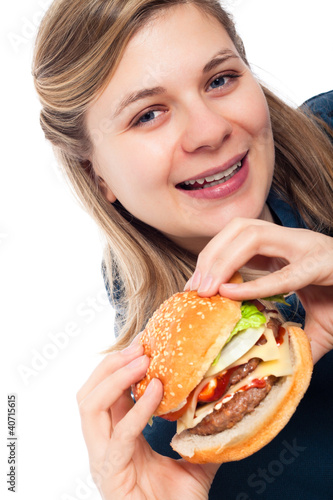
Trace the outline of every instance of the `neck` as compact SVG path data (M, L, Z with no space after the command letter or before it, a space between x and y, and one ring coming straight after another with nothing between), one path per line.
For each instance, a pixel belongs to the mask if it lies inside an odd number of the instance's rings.
M274 223L274 220L270 210L267 204L265 204L261 213L258 218L259 219L265 221Z

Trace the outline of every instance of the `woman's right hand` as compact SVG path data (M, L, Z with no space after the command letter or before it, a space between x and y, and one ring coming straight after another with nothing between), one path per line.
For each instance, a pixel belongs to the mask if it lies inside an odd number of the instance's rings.
M142 431L161 401L163 394L163 386L158 379L152 380L143 396L134 405L130 392L131 385L142 379L149 365L149 358L143 355L143 346L136 339L130 347L122 351L108 354L98 366L77 394L83 433L88 451L92 476L104 500L177 500L185 496L187 500L199 500L207 499L210 486L219 466L215 464L196 465L162 456L153 451L142 435Z

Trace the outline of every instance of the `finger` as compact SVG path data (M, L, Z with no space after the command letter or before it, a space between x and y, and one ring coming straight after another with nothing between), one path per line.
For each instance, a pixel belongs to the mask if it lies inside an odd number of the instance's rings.
M82 429L84 437L88 450L90 456L100 458L101 454L110 438L112 430L112 424L110 410L113 404L121 398L128 398L129 388L131 385L141 380L147 370L149 363L149 358L146 356L142 356L134 360L114 373L110 375L94 388L81 402L79 406L81 418Z
M116 371L134 359L143 354L143 346L138 343L138 335L129 347L119 352L114 352L107 355L92 373L86 382L77 393L77 398L78 404L101 382L110 374Z
M227 224L223 230L219 233L210 241L199 255L195 271L193 275L189 280L185 286L184 290L197 290L201 287L211 291L213 283L211 279L212 277L209 271L216 260L224 260L223 254L228 258L232 257L233 255L230 247L238 236L249 227L264 226L262 227L276 226L263 220L240 218L236 218ZM233 272L230 270L224 278L225 282L231 277L234 271L238 270L241 266L237 267L236 264L233 268Z
M226 283L233 273L244 266L256 256L265 256L268 263L267 258L274 258L275 264L278 260L283 265L287 264L295 255L295 243L290 241L290 232L288 240L284 231L282 231L272 224L265 227L256 225L251 225L247 227L238 235L234 239L228 246L220 250L219 256L212 262L207 274L203 279L198 289L199 296L209 296L217 293L221 284ZM266 261L262 259L262 264Z
M244 227L252 222L255 224L258 223L262 223L262 221L252 220L240 218L235 218L224 227L222 231L215 236L210 241L200 253L197 262L195 271L191 278L189 279L184 288L185 291L198 289L202 280L208 273L207 271L216 258L218 258L220 251L232 242L237 235Z
M219 293L222 295L234 300L240 300L262 298L280 294L286 294L293 291L297 291L308 285L314 279L314 275L305 274L302 262L288 265L281 269L263 277L237 285L229 284L221 284L219 287Z
M123 419L124 417L133 406L134 404L134 400L132 396L130 391L127 391L126 393L113 404L111 410L112 424L113 428L117 425L119 421Z
M107 455L109 465L115 474L120 473L128 464L131 460L135 451L137 440L161 401L163 396L163 386L159 379L153 379L148 386L144 394L126 415L117 425L114 430Z
M296 259L301 257L304 252L305 242L303 242L305 235L304 230L285 228L281 228L273 224L261 225L251 224L244 229L229 245L227 248L222 249L218 258L212 264L208 276L203 281L198 290L199 295L208 296L216 293L219 289L220 284L227 282L230 274L241 268L258 256L262 256L266 258L266 263L271 262L267 267L268 271L284 266ZM265 262L263 258L261 263Z
M219 255L221 251L235 240L240 235L246 230L250 230L257 228L268 229L277 225L257 219L235 218L229 223L213 238L209 242L198 256L198 262L197 266L201 269L211 265L211 264Z

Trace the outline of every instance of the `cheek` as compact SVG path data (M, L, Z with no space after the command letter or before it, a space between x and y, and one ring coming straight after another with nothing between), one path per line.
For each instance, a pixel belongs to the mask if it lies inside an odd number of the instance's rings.
M254 127L253 128L253 135L256 140L256 144L259 149L267 150L268 155L272 149L273 145L273 137L269 112L267 107L264 102L261 107L257 106L257 119Z
M260 88L256 84L251 92L251 88L248 93L248 99L246 100L246 104L243 109L243 118L245 127L252 136L259 139L264 138L270 139L272 135L271 130L271 126L269 112L265 97Z
M267 197L271 184L274 170L275 158L275 149L269 111L266 99L260 87L255 81L248 87L247 92L246 104L243 109L242 118L242 127L250 138L251 144L251 151L250 155L251 161L253 177L256 187L257 196L261 199L262 196ZM261 183L256 182L260 175Z
M161 148L157 148L155 144L143 146L142 141L131 140L130 144L124 140L118 141L115 144L107 143L98 149L96 156L96 162L99 167L100 175L119 198L128 197L134 189L136 196L138 196L138 190L143 194L156 188L163 183L165 183L167 177L166 158L162 153Z
M125 162L129 165L129 160L137 171L138 177L152 187L159 187L167 185L172 171L173 161L173 155L175 140L175 136L163 127L161 127L153 132L148 132L147 136L142 136L139 138L130 139L125 149L132 151L126 154Z
M252 99L248 115L249 119L252 117L252 126L250 126L253 136L257 138L259 144L271 146L273 136L272 135L271 123L270 118L268 106L264 95L260 87L256 85L256 92L253 93L253 99Z
M274 150L274 143L269 111L265 98L261 90L257 88L256 92L253 92L252 99L248 101L248 106L244 109L243 118L243 127L251 137L253 147L252 152L253 156L258 156L261 160L260 164L264 164L269 175L273 172L275 151Z

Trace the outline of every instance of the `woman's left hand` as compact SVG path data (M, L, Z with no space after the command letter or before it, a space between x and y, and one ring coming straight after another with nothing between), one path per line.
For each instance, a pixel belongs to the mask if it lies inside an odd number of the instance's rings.
M195 272L184 289L196 289L201 296L211 296L217 293L235 300L255 299L295 291L299 297L306 312L305 330L311 341L314 362L318 361L325 353L333 349L333 238L310 230L287 228L268 222L243 218L236 218L211 240L199 255ZM264 276L241 284L227 284L234 272L245 266L270 272Z

